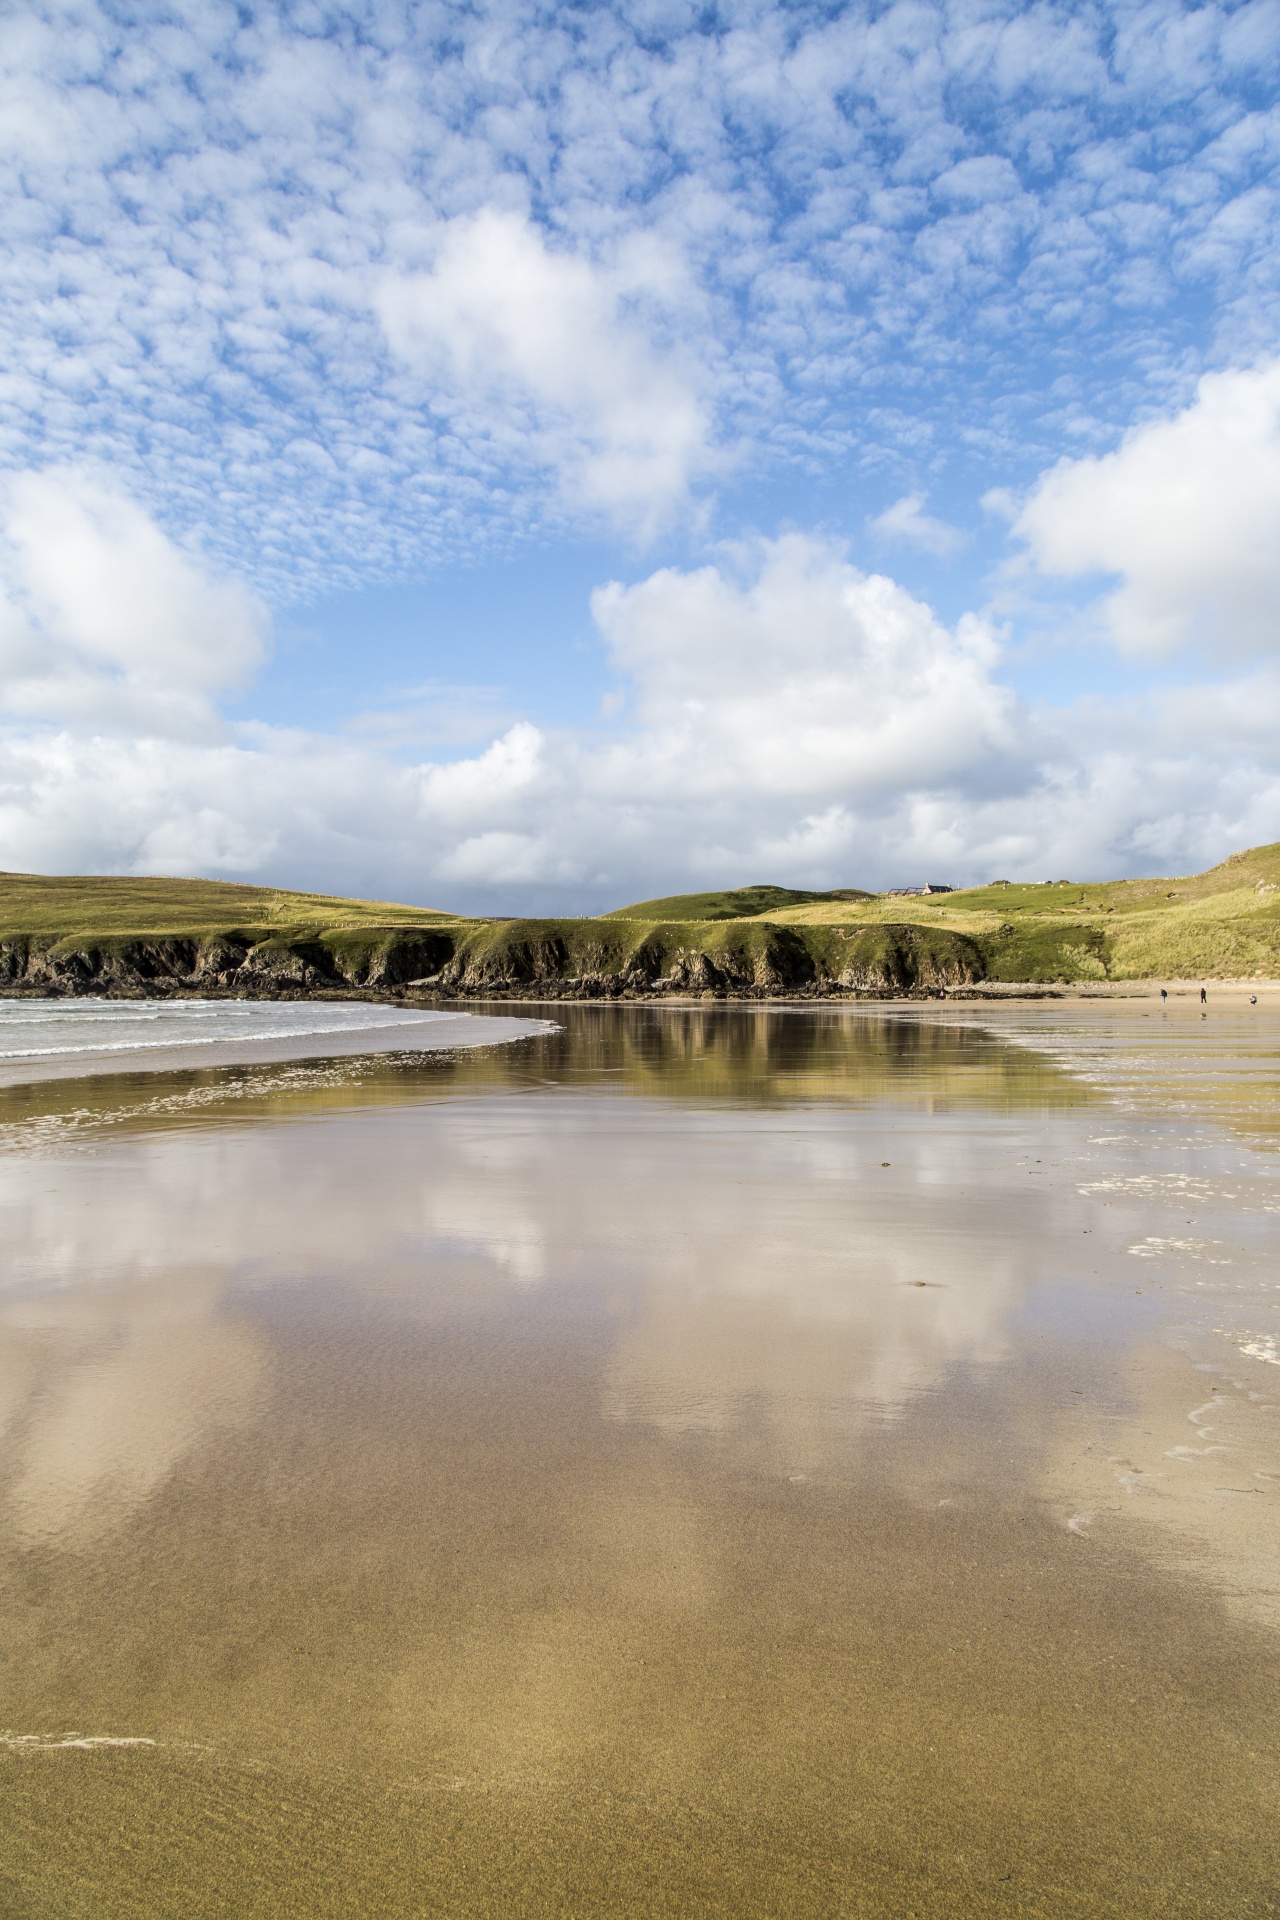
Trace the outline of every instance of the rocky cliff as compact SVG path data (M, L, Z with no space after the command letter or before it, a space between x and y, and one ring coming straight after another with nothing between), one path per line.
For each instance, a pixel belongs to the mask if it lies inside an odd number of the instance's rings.
M112 936L99 939L15 937L0 940L0 990L43 995L229 993L276 997L357 990L418 998L604 998L702 994L755 998L922 994L981 981L988 971L979 943L963 935L916 925L782 927L762 920L657 925L615 920L462 923L455 927L257 934L231 929L190 936Z

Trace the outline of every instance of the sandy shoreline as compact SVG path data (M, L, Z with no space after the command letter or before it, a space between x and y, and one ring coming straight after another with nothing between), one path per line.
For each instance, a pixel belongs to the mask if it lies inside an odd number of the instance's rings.
M702 993L638 994L593 997L548 994L531 988L526 992L495 992L488 995L422 1002L438 1006L544 1005L692 1007L714 1005L746 1007L831 1008L844 1006L889 1007L974 1003L1137 1001L1160 1004L1160 986L1165 986L1169 1004L1198 1003L1202 987L1208 992L1208 1004L1242 1006L1280 1003L1280 979L1221 980L1207 977L1198 980L1067 982L982 982L964 986L881 993L870 990L748 993L709 990ZM417 1004L406 997L396 997L396 1004Z
M221 1037L209 1043L110 1049L38 1057L0 1058L0 1089L92 1077L203 1071L225 1068L325 1061L394 1053L428 1053L502 1045L549 1030L547 1022L514 1016L486 1016L451 1009L428 1023L303 1033L276 1038Z
M1211 1001L1248 1004L1252 995L1259 1000L1280 998L1280 981L1265 978L1225 979L1206 976L1195 980L1145 980L1086 983L1009 983L987 982L971 987L948 989L947 999L1012 999L1049 997L1061 1000L1159 999L1161 986L1166 989L1169 999L1198 1001L1202 987L1208 992Z
M256 1001L281 1004L358 1002L409 1008L437 1008L451 1011L494 1004L662 1005L687 1006L715 1002L745 1005L888 1005L934 1001L1011 1000L1074 1001L1159 998L1162 985L1171 1000L1198 999L1202 987L1216 1000L1276 999L1280 994L1280 980L1263 977L1225 978L1209 975L1194 979L1144 979L1105 981L982 981L967 985L886 991L867 988L814 991L706 989L700 992L626 992L615 995L548 992L545 983L468 995L371 987L323 988L256 993L242 989L183 987L172 993L98 986L87 996L0 985L0 1001L75 1003L83 998L128 1002L175 998L204 1001Z

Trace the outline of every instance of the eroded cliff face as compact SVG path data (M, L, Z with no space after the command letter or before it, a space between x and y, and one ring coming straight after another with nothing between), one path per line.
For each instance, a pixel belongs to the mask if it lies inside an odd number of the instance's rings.
M437 970L452 954L453 942L432 932L386 935L381 941L355 940L339 934L293 938L275 936L261 941L233 933L199 937L142 937L96 941L0 939L0 986L46 994L230 992L267 996L360 987L390 992Z
M194 937L125 937L94 940L19 938L0 939L0 990L41 995L227 993L272 997L353 991L440 998L604 998L702 994L755 998L919 994L974 983L986 977L983 954L971 939L941 930L908 926L791 928L760 921L659 926L631 923L513 921L465 924L457 928L361 930L256 939L247 932L225 931Z
M861 928L790 927L754 920L720 924L566 923L515 922L483 929L462 939L433 984L439 991L471 996L540 994L549 997L600 997L711 994L732 997L825 997L847 993L897 994L926 992L978 982L986 976L982 953L970 939L941 930L901 926Z

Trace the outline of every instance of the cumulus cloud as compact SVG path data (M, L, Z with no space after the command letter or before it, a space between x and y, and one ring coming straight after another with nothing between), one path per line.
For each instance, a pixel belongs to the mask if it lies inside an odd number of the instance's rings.
M612 756L625 782L675 782L683 794L726 790L840 802L899 789L939 786L965 775L987 780L1018 758L1010 697L990 677L997 649L987 628L969 616L951 633L914 597L884 575L863 576L831 543L796 534L739 551L732 571L713 565L687 573L665 568L633 588L611 585L593 596L593 612L615 665L635 684L636 735Z
M28 706L0 728L0 865L14 869L216 873L475 909L597 909L661 889L775 877L805 884L882 884L922 878L1200 863L1265 832L1280 810L1280 683L1268 671L1198 701L1169 692L1160 711L1031 713L1000 683L994 638L971 616L949 627L894 580L857 570L837 544L799 534L722 551L715 564L600 588L592 608L623 699L617 717L590 731L507 724L483 750L450 760L403 762L372 739L211 721L218 685L253 668L261 631L253 603L235 584L210 578L122 497L80 475L40 476L18 490L10 521L11 601L53 663L41 681L26 667L10 680ZM130 731L116 724L120 702L134 700Z
M210 691L254 660L253 608L239 588L207 580L130 503L62 476L25 485L11 531L26 593L56 637L54 673L14 681L23 698L73 726L9 729L0 750L0 859L12 866L289 874L338 885L490 896L504 888L581 897L670 870L738 869L763 857L812 866L848 857L861 822L901 804L903 794L989 793L1027 779L1009 694L994 682L995 644L975 619L949 630L892 579L859 573L833 545L798 534L731 552L721 564L601 588L592 603L598 629L631 703L623 721L597 733L543 730L523 720L506 728L484 751L443 763L402 764L363 743L246 724L200 746L174 738L207 712ZM100 717L134 698L136 738L109 737ZM73 688L74 717L65 712L64 679Z
M925 512L926 496L920 492L914 492L899 499L870 521L871 530L883 539L902 541L940 558L947 558L963 545L963 536L957 528Z
M82 726L165 735L201 735L220 729L213 696L244 684L262 660L267 626L266 610L240 582L220 578L168 539L141 508L116 487L81 469L65 468L16 475L6 489L0 551L0 712L73 721Z
M515 212L488 209L445 224L429 271L388 276L378 290L376 306L393 350L428 376L434 403L487 439L531 438L538 457L555 470L570 498L648 532L684 498L691 480L709 465L708 420L689 375L672 351L657 347L634 310L634 296L665 292L671 278L668 262L657 261L654 274L600 268L583 256L552 246L530 221Z
M797 885L886 885L923 880L1196 871L1233 848L1273 839L1280 816L1280 757L1274 729L1242 758L1236 714L1198 713L1189 699L1173 714L1131 712L1100 728L1097 715L1023 715L1031 750L1020 775L993 787L977 773L879 792L761 792L725 777L711 793L695 767L683 777L662 745L632 736L622 753L600 740L527 729L454 766L407 766L341 739L256 727L221 743L142 742L36 730L0 733L0 867L23 870L210 874L476 911L594 911L666 890L774 879ZM659 763L672 772L666 784L628 788L625 775Z
M1103 603L1109 633L1127 653L1159 658L1196 642L1215 658L1280 653L1280 361L1256 368L1216 373L1201 379L1194 403L1173 417L1139 426L1110 455L1063 461L1042 477L1013 526L1042 572L1062 576L1117 575L1122 583Z

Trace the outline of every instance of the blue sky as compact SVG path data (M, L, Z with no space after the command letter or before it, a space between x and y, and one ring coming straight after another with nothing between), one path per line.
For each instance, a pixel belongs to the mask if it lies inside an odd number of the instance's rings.
M2 26L5 264L0 362L0 866L49 870L200 872L476 908L593 910L642 893L768 878L800 885L1187 870L1280 832L1280 248L1277 244L1278 5L569 6L160 7L30 6Z

